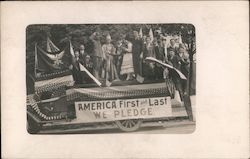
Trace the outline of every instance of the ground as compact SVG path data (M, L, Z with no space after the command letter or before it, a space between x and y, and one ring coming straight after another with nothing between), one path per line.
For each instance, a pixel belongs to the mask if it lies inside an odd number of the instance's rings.
M141 128L136 131L132 132L124 132L118 129L119 128L106 127L106 129L96 130L98 129L86 130L85 128L71 129L67 129L61 130L63 129L45 130L41 131L40 133L45 134L49 133L56 134L60 133L61 134L73 134L71 133L78 134L102 134L109 133L107 134L120 133L140 134L184 134L191 133L195 131L195 123L194 121L182 120L177 120L175 121L164 121L151 123L147 123L142 125Z

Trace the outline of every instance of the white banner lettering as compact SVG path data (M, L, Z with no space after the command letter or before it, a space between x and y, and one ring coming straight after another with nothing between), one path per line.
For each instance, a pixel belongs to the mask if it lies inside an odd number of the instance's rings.
M89 101L75 102L75 107L77 120L83 122L94 122L122 120L125 119L152 118L167 117L172 115L172 113L171 102L170 97L156 97L155 98L151 98L129 99L116 100L94 101Z

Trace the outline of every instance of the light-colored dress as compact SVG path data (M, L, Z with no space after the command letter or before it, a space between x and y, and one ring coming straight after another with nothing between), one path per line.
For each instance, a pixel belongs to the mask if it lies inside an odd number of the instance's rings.
M132 55L133 57L132 52L132 43L128 42L128 44L124 47L126 47L126 51L124 52L123 59L121 67L120 75L121 73L121 75L125 74L134 73L133 60Z
M114 46L112 45L114 44L104 44L102 47L102 48L104 55L104 59L107 61L105 62L106 68L105 66L106 74L106 78L108 77L109 79L107 80L113 80L118 79L118 76L115 64L114 63L114 57L113 57L115 54L116 50Z

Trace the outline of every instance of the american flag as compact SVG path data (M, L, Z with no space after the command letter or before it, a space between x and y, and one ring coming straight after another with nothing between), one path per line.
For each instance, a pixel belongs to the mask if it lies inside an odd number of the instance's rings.
M47 52L54 53L59 52L60 51L58 47L53 43L49 37L47 37Z

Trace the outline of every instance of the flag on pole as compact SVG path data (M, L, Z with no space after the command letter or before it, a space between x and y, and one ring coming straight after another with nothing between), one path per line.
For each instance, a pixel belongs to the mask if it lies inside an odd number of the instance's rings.
M47 37L47 52L54 53L59 52L60 51L58 47L53 43L49 37Z
M153 32L151 28L150 28L149 32L149 36L151 40L151 43L154 39Z
M80 69L80 71L85 72L86 72L89 77L99 86L101 86L101 82L94 77L81 63L79 63ZM69 40L69 47L67 47L68 50L67 51L71 56L71 58L74 58L75 57L74 52L73 46L71 42L71 40Z
M68 69L70 64L71 64L71 59L69 55L66 51L66 49L62 51L56 52L58 53L53 53L45 51L41 48L39 46L35 45L35 65L36 73L38 72L46 74L56 73L64 71Z
M142 28L140 28L139 35L140 38L144 37L143 36Z
M91 79L99 86L101 86L101 82L94 77L81 63L79 63L80 69L80 71L86 72Z
M184 80L188 80L187 79L183 73L174 67L161 61L156 59L152 57L148 57L145 59L146 61L155 62L163 66L173 70L177 73L180 78Z
M64 85L71 86L75 83L74 82L70 69L69 71L69 65L71 64L71 60L70 56L66 50L55 52L48 52L44 50L35 44L35 81L34 88L35 86L35 91L39 92L44 91L52 90L56 88Z

